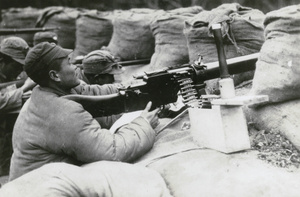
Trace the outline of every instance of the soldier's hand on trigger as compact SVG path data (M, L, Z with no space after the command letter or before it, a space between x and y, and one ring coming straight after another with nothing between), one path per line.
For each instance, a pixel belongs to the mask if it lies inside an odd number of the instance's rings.
M149 122L153 129L155 129L159 124L159 120L158 115L159 109L156 109L152 111L150 111L152 104L152 102L148 102L148 103L145 108L141 115L141 116Z

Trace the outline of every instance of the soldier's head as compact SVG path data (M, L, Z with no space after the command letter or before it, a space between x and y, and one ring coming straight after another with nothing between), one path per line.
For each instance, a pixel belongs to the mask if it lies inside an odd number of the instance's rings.
M72 52L71 50L65 49L53 43L43 42L36 45L31 49L29 51L26 57L25 62L25 70L28 76L34 81L41 86L51 87L52 88L61 89L67 91L76 86L80 84L80 80L77 77L75 73L75 65L70 63L70 56Z
M96 50L91 52L85 56L82 62L83 70L85 75L88 79L91 84L101 84L99 85L105 84L112 83L115 81L114 76L120 74L124 72L124 68L119 64L111 53L107 51L103 50Z
M34 34L33 40L33 44L36 45L42 42L46 42L53 43L57 44L58 42L58 36L55 32L47 31L45 32L38 32Z
M0 72L8 78L14 78L20 74L23 70L23 67L25 63L25 58L27 53L29 49L27 42L23 39L19 37L16 37L12 36L14 37L10 37L3 39L0 45Z

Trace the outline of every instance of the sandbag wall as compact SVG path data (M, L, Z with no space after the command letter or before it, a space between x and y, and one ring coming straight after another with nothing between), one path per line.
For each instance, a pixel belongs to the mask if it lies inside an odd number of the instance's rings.
M252 94L267 94L271 103L282 102L300 98L300 52L299 48L300 40L300 5L295 6L291 6L272 12L268 13L264 23L265 27L265 34L266 40L260 52L260 56L256 65L257 65L255 76L253 81Z
M2 10L2 22L1 20L0 28L16 29L25 28L34 28L36 22L38 18L42 12L42 9L40 9L29 7L25 7L27 8L13 8L6 10ZM1 36L0 39L1 40L9 36L17 36L22 38L31 46L33 42L33 37L34 33L27 33L25 34L13 34L5 36Z
M224 48L227 59L250 54L259 52L261 47L264 42L263 22L266 16L261 11L247 7L243 7L235 2L231 4L224 4L210 11L203 11L185 22L184 34L186 35L190 63L198 59L198 55L202 55L204 63L218 61L218 56L215 42L211 28L212 24L218 23L222 23L222 31ZM234 80L236 85L245 80L253 79L254 71L249 72L240 74L234 76ZM209 92L213 94L216 89L218 89L217 80L212 80L207 82Z
M64 48L73 49L75 48L76 34L76 21L78 17L81 12L84 12L84 10L72 8L62 7L49 7L44 9L42 13L39 17L36 22L36 27L59 27L60 29L54 31L57 33L58 37L58 44Z
M235 3L231 4L224 4L210 11L204 11L189 20L185 21L185 26L184 33L188 41L189 53L190 61L197 60L199 52L204 58L205 62L212 62L218 60L218 56L215 42L211 28L212 24L218 23L222 23L222 30L225 53L227 58L232 58L258 52L264 42L263 22L266 16L261 11L247 7L243 7L238 4Z
M40 12L35 24L36 27L60 27L60 29L55 31L58 35L58 44L65 48L74 49L74 57L81 55L85 55L90 52L101 48L111 51L113 55L122 61L141 59L151 59L150 66L152 71L153 70L190 63L197 59L200 53L204 58L204 62L217 61L217 55L215 43L211 33L209 29L212 23L219 22L223 24L223 28L225 47L227 58L230 58L256 52L258 52L264 40L262 22L265 16L262 12L233 3L234 4L224 4L210 11L206 11L200 6L181 8L166 11L144 8L138 8L127 10L118 10L110 12L103 12L95 10L86 10L63 7L49 7L44 9Z
M184 25L184 21L194 16L194 9L189 14L189 10L180 10L184 12L180 13L179 10L175 10L171 11L167 11L162 13L154 18L150 25L151 31L155 38L155 52L151 58L151 63L150 61L151 66L154 70L159 69L175 66L181 65L189 62L187 43L185 37L183 33ZM202 9L198 9L198 13L202 11Z
M268 13L264 22L266 40L262 47L259 58L256 64L256 69L253 81L253 85L250 91L251 95L269 95L269 102L251 109L247 112L249 121L255 122L258 128L264 130L275 130L281 132L286 138L290 140L295 147L300 151L300 131L299 133L300 124L299 120L300 114L300 95L299 91L300 87L300 53L299 49L300 41L300 5L290 6Z
M96 10L93 10L81 13L76 21L76 43L74 52L74 56L85 55L92 51L97 50L103 47L108 45L111 39L113 32L113 26L112 21L114 16L114 12L101 12Z
M105 49L112 53L121 60L127 60L146 59L151 57L154 51L154 38L150 29L150 23L153 16L155 16L156 12L160 12L158 10L146 9L132 9L130 10L117 12L115 17L113 21L113 34L111 40L108 45Z

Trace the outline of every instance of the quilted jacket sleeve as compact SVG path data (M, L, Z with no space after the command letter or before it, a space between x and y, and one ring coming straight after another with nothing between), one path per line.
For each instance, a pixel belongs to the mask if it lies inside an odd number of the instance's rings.
M137 118L130 123L120 128L117 133L111 134L108 129L103 129L95 119L78 104L72 101L68 101L64 104L65 110L55 116L51 117L51 120L56 122L48 124L54 127L49 129L52 131L57 131L51 136L46 136L52 139L46 140L52 142L52 144L48 144L48 148L53 150L50 152L56 152L59 154L63 153L69 155L78 160L84 163L88 163L102 160L121 161L129 162L141 156L150 150L154 143L156 134L152 127L144 118L140 117Z
M84 162L89 162L101 160L122 161L129 162L133 160L138 158L143 155L151 149L154 143L155 139L155 132L147 122L143 118L139 117L127 125L120 128L117 133L111 134L108 130L104 129L94 128L86 128L86 133L82 132L78 134L75 140L80 141L76 144L77 148L76 157L80 160Z
M22 99L23 91L20 89L16 89L16 90L9 92L7 92L3 94L0 93L0 112L3 112L19 108L22 106Z
M116 83L118 84L112 84L98 85L94 85L82 84L73 89L72 88L72 93L84 95L106 95L116 93L118 92L118 88L122 86L123 85ZM109 129L114 123L117 119L119 119L122 114L115 114L117 115L105 116L101 117L97 117L96 119L99 123L101 126L101 127Z

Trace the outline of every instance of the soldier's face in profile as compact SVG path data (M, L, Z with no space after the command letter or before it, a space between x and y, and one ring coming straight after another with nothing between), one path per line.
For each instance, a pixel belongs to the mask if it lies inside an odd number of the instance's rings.
M64 58L61 64L60 69L57 73L57 74L60 79L60 85L67 89L73 88L80 84L80 81L75 72L76 66L70 63L70 61L69 57L65 57L67 58Z

